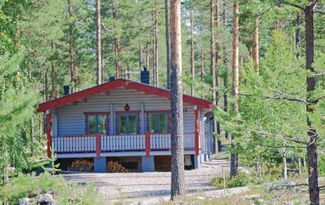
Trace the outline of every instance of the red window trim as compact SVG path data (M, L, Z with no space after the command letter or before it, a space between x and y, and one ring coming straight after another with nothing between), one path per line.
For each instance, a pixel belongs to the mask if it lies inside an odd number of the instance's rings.
M88 116L90 115L94 115L105 114L106 116L106 124L107 126L106 131L107 135L109 135L110 127L109 129L110 123L110 112L84 112L85 118L85 134L88 134Z
M152 113L168 113L168 132L166 133L171 133L171 110L148 110L150 111L145 111L145 117L146 117L145 121L147 122L145 122L146 128L145 126L145 131L150 133L153 134L167 134L165 133L153 133L149 132L149 114Z
M141 111L115 111L115 130L114 134L117 135L133 135L140 134L141 123L140 116ZM135 134L120 134L118 129L119 123L118 125L119 121L118 116L124 113L136 113L137 115L138 125L137 129L137 133Z

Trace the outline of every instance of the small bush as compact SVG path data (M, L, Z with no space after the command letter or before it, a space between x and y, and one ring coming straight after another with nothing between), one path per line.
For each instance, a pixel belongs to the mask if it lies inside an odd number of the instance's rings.
M252 181L251 177L249 175L241 173L238 173L237 176L230 178L227 184L229 188L238 187L242 187L247 185L251 183Z
M213 178L209 183L216 187L221 189L225 188L225 184L227 189L228 188L241 187L251 184L255 184L256 182L250 175L243 173L238 173L237 176L230 178L231 177L222 178L224 177L219 177Z

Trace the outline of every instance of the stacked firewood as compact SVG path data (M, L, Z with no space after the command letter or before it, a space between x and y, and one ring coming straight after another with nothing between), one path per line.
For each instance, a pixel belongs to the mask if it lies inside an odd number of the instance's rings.
M94 166L93 162L89 161L91 160L81 159L75 159L77 160L73 161L72 166L71 164L70 170L75 171L84 172L88 172L92 171Z
M107 164L107 172L114 173L127 173L128 171L128 169L127 169L117 162L115 161L109 161Z

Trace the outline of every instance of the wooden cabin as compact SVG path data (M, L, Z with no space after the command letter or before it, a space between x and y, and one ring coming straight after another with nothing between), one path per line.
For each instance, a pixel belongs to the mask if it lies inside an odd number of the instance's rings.
M170 169L171 147L171 133L170 91L166 89L155 87L142 82L137 82L125 79L114 79L109 82L77 92L46 102L39 105L38 111L46 113L48 155L50 158L52 150L60 163L64 164L78 158L93 160L95 172L105 172L108 160L117 160L138 171L162 171ZM183 94L184 112L184 142L185 164L188 169L198 168L203 160L207 160L208 156L214 152L214 140L212 136L211 121L205 115L212 110L212 103L203 99Z

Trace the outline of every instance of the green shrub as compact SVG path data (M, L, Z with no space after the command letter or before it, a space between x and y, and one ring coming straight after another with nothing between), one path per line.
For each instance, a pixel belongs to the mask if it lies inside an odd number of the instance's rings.
M224 177L219 177L213 178L209 183L216 187L221 189L225 188L224 186L226 185L226 188L242 187L251 184L255 184L259 183L251 176L247 174L243 173L238 173L237 176L230 178L231 177L222 178Z
M243 173L239 173L234 177L230 178L227 184L229 188L238 187L242 187L247 185L251 183L252 181L251 177L248 175Z

